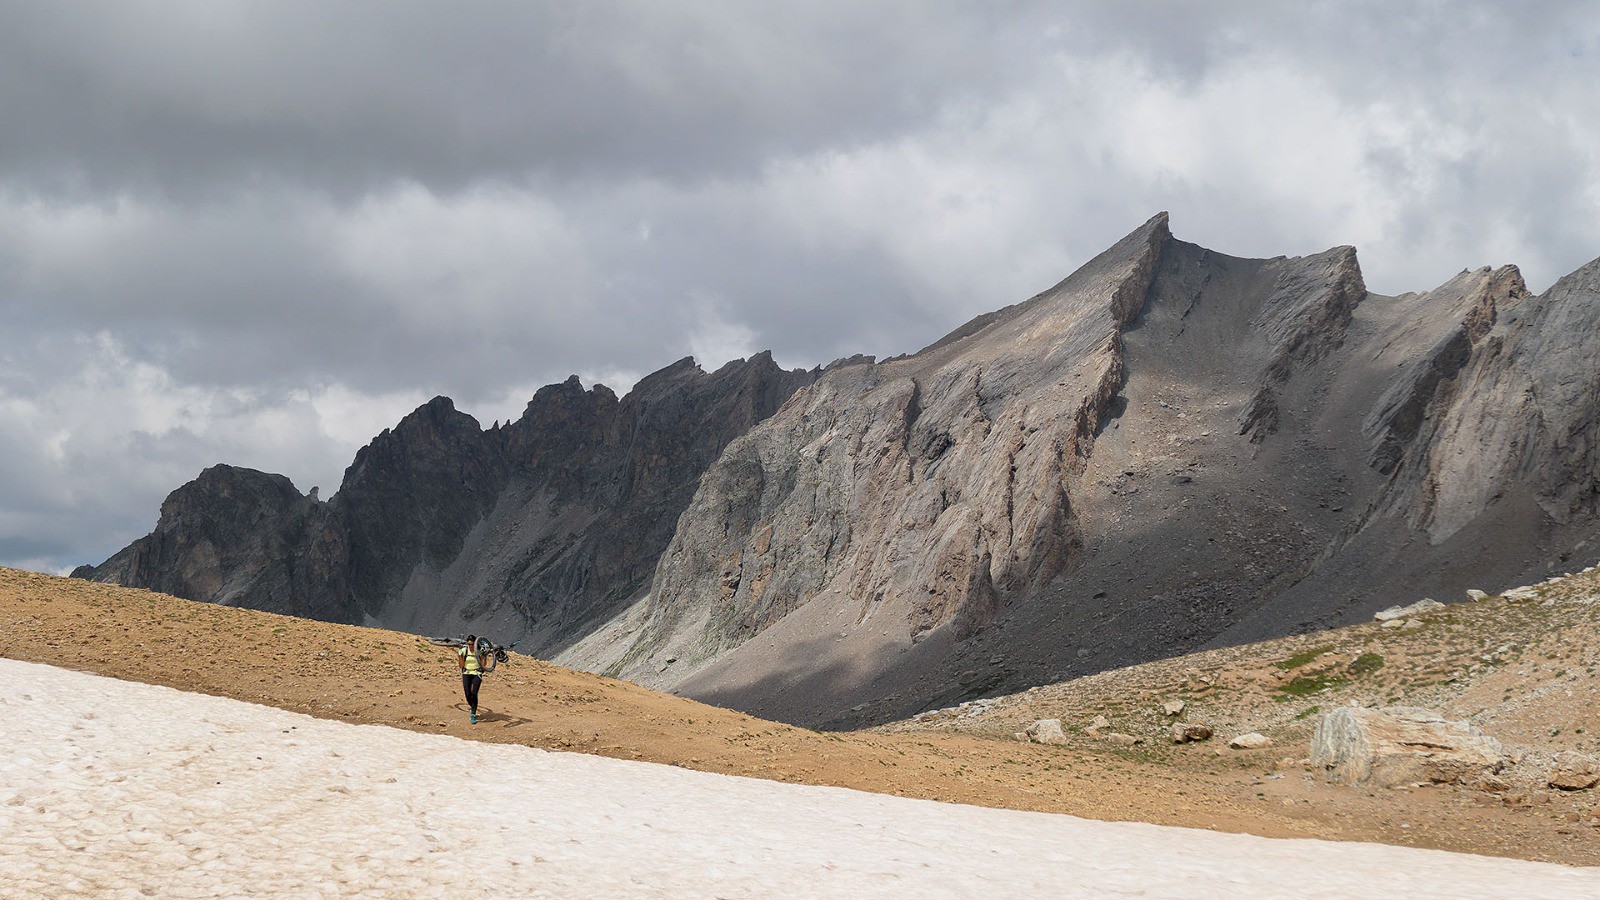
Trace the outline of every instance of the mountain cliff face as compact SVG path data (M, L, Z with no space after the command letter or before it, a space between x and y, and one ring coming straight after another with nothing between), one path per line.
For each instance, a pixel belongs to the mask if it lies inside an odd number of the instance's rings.
M1192 649L1356 620L1394 598L1513 583L1582 550L1594 530L1596 405L1600 367L1580 350L1600 323L1600 295L1590 266L1533 299L1513 267L1465 272L1431 292L1390 297L1368 293L1352 247L1300 258L1236 259L1174 239L1160 215L1046 293L970 323L921 353L897 361L833 369L729 448L706 474L645 594L616 625L591 635L561 658L768 716L833 725L877 721L1004 688L1017 688Z
M657 571L648 617L622 674L641 679L673 657L679 671L690 671L819 598L853 622L880 621L899 636L920 642L932 629L948 626L964 637L991 621L1001 600L1048 581L1071 565L1082 547L1079 522L1067 489L1088 455L1095 430L1122 377L1119 331L1146 292L1167 229L1164 216L1126 239L1053 290L994 316L970 333L903 360L839 368L785 407L771 422L732 444L708 474Z
M1561 525L1594 515L1600 492L1600 450L1597 446L1597 400L1600 396L1600 328L1600 264L1600 259L1559 281L1546 294L1527 300L1519 278L1507 289L1493 283L1485 293L1521 300L1502 317L1481 315L1463 326L1467 333L1478 332L1470 353L1460 354L1452 388L1434 399L1435 440L1415 447L1411 477L1390 501L1410 508L1410 521L1426 529L1435 542L1450 538L1511 492L1527 492L1547 518Z
M1600 260L1533 297L1514 267L1465 271L1433 290L1391 297L1368 292L1352 247L1295 258L1237 259L1175 239L1161 214L1040 296L976 319L911 357L843 360L820 372L782 372L764 355L706 375L687 360L644 379L625 399L572 381L540 390L518 422L486 430L438 398L363 449L331 501L303 499L282 478L217 467L170 497L156 531L86 575L198 597L427 632L469 628L527 640L539 654L772 717L815 725L853 725L1176 653L1350 622L1397 602L1502 587L1600 557L1600 363Z
M78 576L159 590L179 596L345 622L369 621L421 631L476 627L503 640L526 637L531 648L549 652L592 627L647 580L700 476L728 442L776 410L813 373L781 370L766 353L707 374L687 358L645 378L623 400L601 385L585 392L576 378L539 390L518 421L486 430L442 396L420 407L359 451L337 495L325 502L301 496L285 477L225 466L214 467L167 498L156 530L97 567L80 568Z
M198 478L174 491L163 504L158 528L96 567L82 566L73 575L134 586L192 599L257 608L310 618L344 620L349 554L339 509L301 494L286 477L219 464L203 471Z

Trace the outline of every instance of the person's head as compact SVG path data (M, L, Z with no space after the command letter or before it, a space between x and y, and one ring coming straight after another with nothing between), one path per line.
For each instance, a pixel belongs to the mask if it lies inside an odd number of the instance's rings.
M471 635L469 634L466 640L467 646L475 649L477 644L477 639L476 635Z

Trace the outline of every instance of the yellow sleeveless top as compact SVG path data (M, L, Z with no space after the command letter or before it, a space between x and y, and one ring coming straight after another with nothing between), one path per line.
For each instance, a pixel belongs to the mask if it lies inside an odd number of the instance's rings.
M463 647L458 651L464 660L464 674L474 675L480 673L479 654L471 652L467 647Z

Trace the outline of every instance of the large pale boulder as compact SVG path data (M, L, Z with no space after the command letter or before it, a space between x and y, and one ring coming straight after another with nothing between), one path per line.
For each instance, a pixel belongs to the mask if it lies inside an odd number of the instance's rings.
M1311 764L1334 781L1347 784L1372 783L1382 786L1416 782L1463 783L1498 772L1508 760L1499 742L1466 721L1448 721L1434 711L1412 707L1370 708L1341 707L1323 716L1314 733L1311 746Z
M1430 598L1426 598L1410 605L1391 607L1375 614L1373 619L1383 622L1388 622L1392 620L1403 620L1413 616L1444 608L1444 604Z
M1584 753L1572 751L1563 751L1556 756L1552 770L1548 780L1548 786L1562 790L1583 790L1591 788L1600 782L1600 758Z
M1264 748L1273 745L1271 739L1257 732L1251 732L1237 736L1229 741L1229 747L1233 749L1251 750Z
M1047 744L1066 744L1066 737L1063 730L1061 720L1057 718L1037 720L1027 726L1025 733L1027 738L1034 743Z

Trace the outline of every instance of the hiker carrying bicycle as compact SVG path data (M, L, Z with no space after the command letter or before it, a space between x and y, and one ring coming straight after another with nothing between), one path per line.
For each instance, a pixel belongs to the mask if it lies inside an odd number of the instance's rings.
M458 663L462 676L464 694L469 707L470 720L475 725L478 720L477 713L479 689L482 682L482 676L488 664L487 649L479 640L476 635L469 635L464 646L457 650Z

